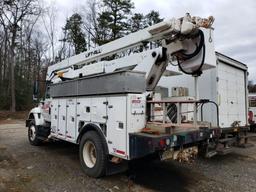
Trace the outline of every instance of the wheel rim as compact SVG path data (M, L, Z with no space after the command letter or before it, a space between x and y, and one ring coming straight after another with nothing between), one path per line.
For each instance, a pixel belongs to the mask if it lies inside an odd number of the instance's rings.
M34 141L36 137L36 135L35 126L33 125L30 126L29 134L30 140Z
M92 168L95 166L96 162L96 148L92 141L86 141L85 145L84 143L83 152L83 159L87 167Z

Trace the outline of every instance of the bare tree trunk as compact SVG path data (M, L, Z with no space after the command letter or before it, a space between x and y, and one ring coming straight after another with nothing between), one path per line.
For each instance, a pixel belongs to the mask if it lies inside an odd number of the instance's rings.
M4 102L4 107L9 107L10 111L14 112L16 111L16 97L20 96L24 97L26 93L26 89L30 87L30 81L25 81L24 76L28 75L31 80L30 75L33 68L33 60L34 56L32 47L31 47L33 40L29 38L29 42L25 42L22 38L24 34L23 22L29 22L33 16L40 15L41 12L38 4L38 0L22 0L2 1L0 0L0 26L3 32L3 38L1 38L0 43L3 47L2 46L0 69L0 77L3 81L3 94L5 98L3 98L11 104L8 106ZM28 51L29 55L29 65L23 62L27 55L26 50L25 44L29 43ZM19 108L24 106L26 102L17 105ZM18 82L18 78L22 80L21 82ZM16 95L19 91L23 91ZM37 19L33 22L34 24Z
M8 55L8 47L7 38L7 34L5 34L4 48L3 61L3 80L7 79L6 78L7 65Z
M3 45L1 45L0 50L0 91L2 91L1 88L2 88L2 84L3 78L2 79L3 69L3 47L2 49Z
M15 68L14 70L15 66L14 65L16 61L14 51L15 50L11 51L10 70L11 68L11 82L10 80L11 88L11 103L10 110L11 112L15 112L16 110L16 106L15 91Z
M57 10L53 3L49 8L46 14L46 15L48 19L48 24L44 18L44 16L42 16L42 20L46 31L50 42L51 47L51 51L52 63L56 62L55 61L55 39L56 31L55 27L56 13Z
M10 77L11 93L11 103L10 110L11 112L15 112L16 111L16 107L15 90L15 66L16 62L15 47L15 43L17 31L16 28L14 28L12 33L11 48L10 53L11 51L10 63L9 61L10 69Z

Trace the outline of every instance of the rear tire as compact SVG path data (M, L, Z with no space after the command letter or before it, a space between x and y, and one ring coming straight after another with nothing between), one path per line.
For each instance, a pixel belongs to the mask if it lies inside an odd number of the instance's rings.
M100 177L104 176L106 174L107 160L107 155L104 149L104 142L98 134L94 131L87 131L82 137L79 148L79 153L80 161L83 171L89 176L97 178Z
M34 120L31 120L29 124L28 131L28 139L31 145L37 146L41 144L42 142L43 141L39 139L38 136L37 131L38 131Z

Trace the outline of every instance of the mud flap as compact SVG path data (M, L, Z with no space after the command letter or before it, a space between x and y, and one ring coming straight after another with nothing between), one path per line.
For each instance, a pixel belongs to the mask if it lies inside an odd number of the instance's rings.
M115 163L113 163L109 161L107 165L106 174L107 175L112 175L123 172L127 171L129 166L128 165L128 161L124 160L123 161L117 164Z

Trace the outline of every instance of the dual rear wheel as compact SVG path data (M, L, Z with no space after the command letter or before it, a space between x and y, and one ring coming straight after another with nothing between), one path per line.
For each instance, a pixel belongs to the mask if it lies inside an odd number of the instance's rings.
M96 177L97 178L105 175L106 173L107 161L107 157L108 157L105 151L104 142L98 134L97 132L93 131L87 131L82 137L80 142L79 151L80 162L83 169L86 174L92 177Z

